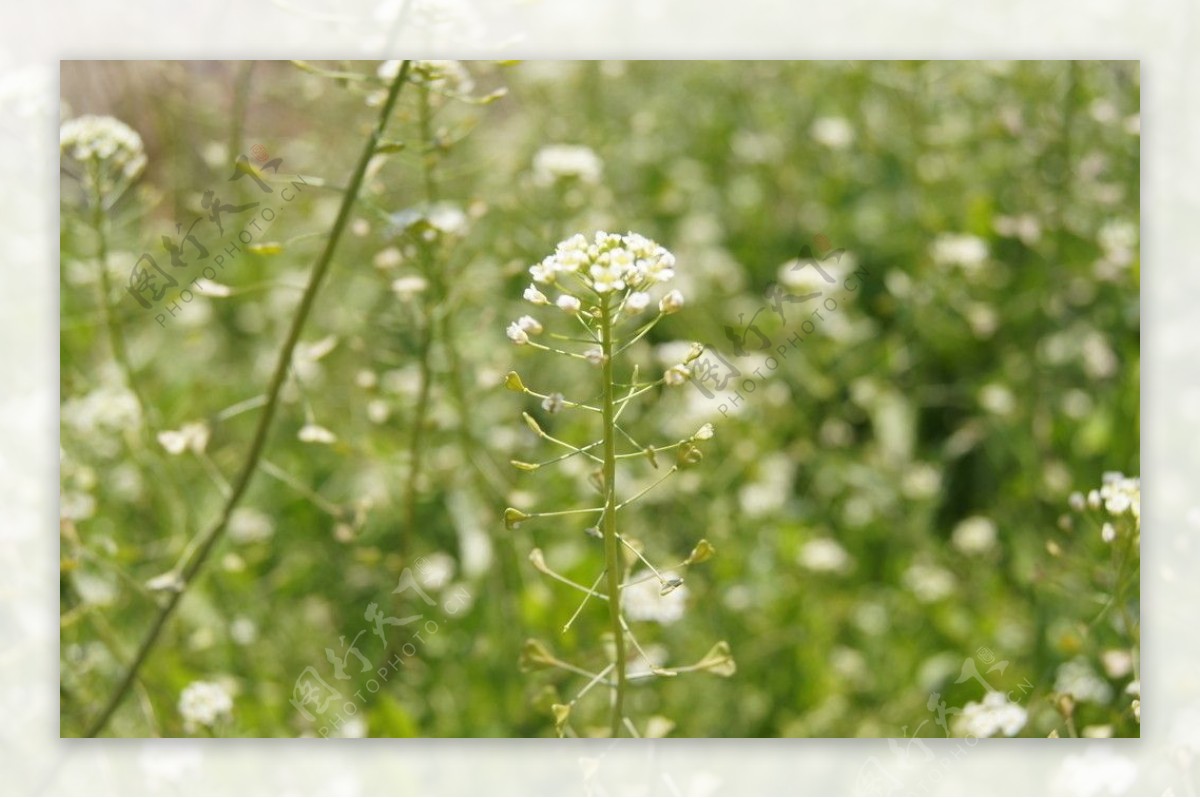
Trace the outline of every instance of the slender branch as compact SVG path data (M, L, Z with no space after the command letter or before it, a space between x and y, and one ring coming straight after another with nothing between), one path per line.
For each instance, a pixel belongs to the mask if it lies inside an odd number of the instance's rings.
M615 683L613 691L611 733L614 738L621 736L624 698L626 689L626 658L623 620L620 607L621 573L620 551L616 526L616 450L614 369L613 358L614 347L611 312L609 298L606 294L600 303L601 347L604 354L603 369L603 415L604 461L603 465L605 504L603 528L611 630L614 636L615 656Z
M246 459L218 520L206 534L196 552L181 573L182 589L173 592L159 610L120 682L86 733L86 737L95 737L103 730L134 684L143 665L187 589L199 574L215 545L222 536L231 515L246 491L260 461L297 343L310 313L364 179L367 168L390 118L401 89L407 80L410 62L405 60L389 90L378 120L364 147L347 188L330 234L314 266L304 293L280 351L267 393L267 399Z

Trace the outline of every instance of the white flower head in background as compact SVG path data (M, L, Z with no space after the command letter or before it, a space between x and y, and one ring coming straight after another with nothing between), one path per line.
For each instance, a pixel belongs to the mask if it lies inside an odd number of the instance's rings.
M815 119L811 127L810 132L814 140L820 144L831 149L839 150L847 148L853 143L855 135L854 130L849 121L842 117L820 117Z
M970 702L964 707L956 720L956 732L964 737L987 738L1001 734L1010 738L1018 733L1024 726L1027 720L1027 711L1018 704L1009 701L1003 692L989 691L981 702Z
M681 619L685 612L688 592L677 573L669 571L661 572L661 579L648 571L641 571L632 576L629 583L621 592L621 605L626 614L631 620L656 622L663 625L671 624Z
M202 421L185 423L179 430L165 430L158 433L157 438L159 442L170 455L179 455L189 450L196 454L202 454L205 450L210 434L208 426Z
M583 183L592 184L599 182L602 174L603 164L600 158L591 148L580 145L557 144L545 146L536 153L533 159L533 173L535 184L549 186L560 180L575 179Z
M958 523L952 533L951 542L954 547L964 554L971 555L979 555L987 553L994 547L997 535L997 529L995 523L987 517L977 515L966 518Z
M938 236L933 242L931 253L935 262L941 265L958 266L969 272L976 272L988 259L988 247L984 240L976 236L968 234L947 233Z
M307 443L332 444L336 442L337 438L333 432L326 428L317 424L311 422L304 425L299 431L297 436L300 441Z
M201 728L211 729L218 721L231 719L233 706L232 698L225 688L216 682L196 681L188 685L181 693L178 705L179 711L184 720L185 731L193 734Z
M852 559L843 547L831 538L816 538L805 543L801 548L798 560L803 567L813 572L840 573L848 571L852 566Z
M64 122L60 128L60 154L74 160L82 172L79 176L86 186L101 196L118 195L143 171L147 160L140 135L123 122L112 117L85 115Z

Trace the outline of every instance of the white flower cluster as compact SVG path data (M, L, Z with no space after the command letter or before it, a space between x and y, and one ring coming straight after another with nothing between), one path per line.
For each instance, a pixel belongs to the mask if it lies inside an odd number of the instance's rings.
M582 234L577 234L559 244L554 253L530 268L530 273L536 283L553 285L564 275L577 275L583 284L599 295L630 289L641 291L659 283L665 283L674 277L675 258L670 252L653 241L635 233L620 235L599 231L590 243Z
M533 171L534 181L539 185L546 186L554 184L557 180L574 178L584 183L593 184L598 183L604 166L598 155L589 146L558 144L543 147L535 155L533 161Z
M1025 725L1027 718L1027 711L1019 705L1008 700L1004 693L996 691L989 691L981 702L969 702L961 711L956 724L958 733L966 737L987 738L1002 732L1006 737L1011 737L1018 733Z
M1122 472L1105 472L1102 477L1102 486L1098 489L1090 490L1086 496L1079 492L1072 493L1068 500L1070 507L1077 512L1081 512L1086 508L1098 511L1102 509L1113 519L1102 524L1101 534L1105 542L1112 542L1117 537L1117 528L1111 521L1131 520L1133 529L1140 534L1140 477L1126 477Z
M648 238L632 232L622 235L599 231L590 242L580 233L558 244L554 253L528 269L535 283L526 288L523 297L534 305L546 306L553 304L566 313L585 319L596 317L596 308L585 307L585 299L607 297L620 292L620 297L609 305L618 315L635 316L648 308L652 301L649 291L655 286L670 281L674 276L675 259L672 253ZM542 333L543 326L531 316L524 316L507 327L507 336L517 345L530 344L530 337ZM670 290L658 301L659 315L669 315L682 309L686 301L680 290ZM683 385L692 375L685 362L668 368L663 378L667 386ZM581 355L592 365L601 365L604 359L602 350L596 346ZM557 287L561 293L553 302L537 285ZM582 297L572 292L580 289L592 296ZM567 285L568 279L576 285Z
M84 115L64 122L60 129L60 152L82 163L93 160L104 162L113 172L122 174L126 179L132 179L140 173L146 162L143 143L138 133L124 123L112 117L104 116Z
M188 685L182 692L178 704L178 708L184 720L185 731L192 734L201 727L212 727L218 720L231 718L233 703L231 697L224 687L215 682L197 681Z

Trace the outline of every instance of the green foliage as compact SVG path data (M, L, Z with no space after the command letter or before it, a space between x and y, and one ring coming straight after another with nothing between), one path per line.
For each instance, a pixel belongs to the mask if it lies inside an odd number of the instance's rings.
M1137 676L1138 528L1128 513L1068 505L1072 491L1100 490L1105 472L1139 473L1139 81L1136 63L491 63L421 67L393 116L303 335L259 471L231 524L104 733L119 736L184 735L179 695L193 681L220 683L233 697L232 713L208 731L219 735L542 736L569 722L579 733L606 732L563 713L581 677L519 668L527 639L547 640L554 658L593 661L607 617L587 612L563 635L579 592L541 576L526 556L536 547L561 575L590 586L602 562L582 516L504 524L504 508L577 507L591 469L514 469L544 460L545 444L519 417L523 410L557 438L591 441L587 419L548 415L530 389L595 382L591 364L514 353L504 326L527 312L528 268L573 232L635 230L670 247L687 304L626 353L643 374L659 375L699 340L743 373L724 387L677 386L621 417L656 440L683 440L711 422L703 467L686 469L630 507L628 522L679 563L704 539L718 554L687 573L688 605L680 622L638 626L641 643L722 669L713 641L727 641L738 663L732 676L702 672L632 688L626 702L642 733L681 736L942 736L935 704L961 710L985 697L977 679L959 680L966 660L1028 712L1021 736L1140 733L1127 687ZM145 141L145 172L106 207L101 230L69 157L64 158L61 246L62 542L62 733L81 735L114 688L180 564L216 516L249 446L270 372L385 86L373 63L225 65L172 62L123 65L106 100L85 93L84 66L64 64L63 92L75 112L116 115ZM278 217L172 316L160 305L145 311L124 289L142 252L190 284L200 268L173 270L161 237L179 238L196 217L211 259L231 246L254 212L225 214L224 238L206 221L205 191L230 204L269 203ZM310 719L291 702L308 667L342 696ZM230 174L255 145L282 162L275 174L253 155L272 194ZM331 663L361 631L341 680ZM774 289L820 299L771 304ZM590 148L588 157L544 149L562 143ZM386 620L381 637L366 613L372 602ZM745 356L737 357L728 332L745 336ZM126 353L114 360L114 327ZM803 251L836 280L827 284Z

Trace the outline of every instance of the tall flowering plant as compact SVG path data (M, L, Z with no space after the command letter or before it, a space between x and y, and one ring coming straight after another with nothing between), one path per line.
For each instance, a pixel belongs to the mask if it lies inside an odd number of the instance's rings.
M630 534L621 512L676 472L702 460L698 444L713 437L713 426L706 424L689 437L663 445L641 444L619 421L632 400L684 384L690 376L690 365L703 351L695 344L686 358L652 380L639 382L637 366L624 366L621 355L650 332L659 321L685 307L681 291L664 288L675 276L675 257L666 249L642 235L599 232L590 240L579 233L560 243L554 253L529 269L534 282L524 292L524 299L573 320L583 332L583 338L547 333L543 323L529 314L508 325L507 334L514 345L587 362L599 369L599 385L587 385L588 394L600 399L579 401L560 391L538 392L527 387L516 372L508 373L507 388L541 400L541 407L550 417L566 411L580 411L600 417L600 436L579 446L556 437L527 412L523 420L538 437L566 452L541 463L512 462L526 472L581 456L599 466L592 484L600 496L597 506L534 512L508 507L503 517L510 530L530 519L579 515L591 521L586 530L603 550L603 566L589 588L555 571L538 548L529 557L537 571L582 593L581 601L564 625L564 634L592 600L605 606L608 627L601 666L593 669L561 660L541 641L527 641L521 658L524 669L558 668L588 679L572 700L552 706L559 735L574 734L570 714L580 700L598 685L608 688L611 736L639 732L626 713L625 698L631 682L704 670L729 677L736 669L727 642L716 643L706 656L692 665L673 667L657 664L641 645L630 620L675 620L686 592L680 571L709 559L715 551L705 539L698 540L690 554L675 566L656 567L646 553L649 547ZM658 480L631 496L621 497L618 465L623 461L644 458L659 471L672 455L674 460ZM639 667L631 667L630 647L638 654ZM542 343L544 335L555 343Z

